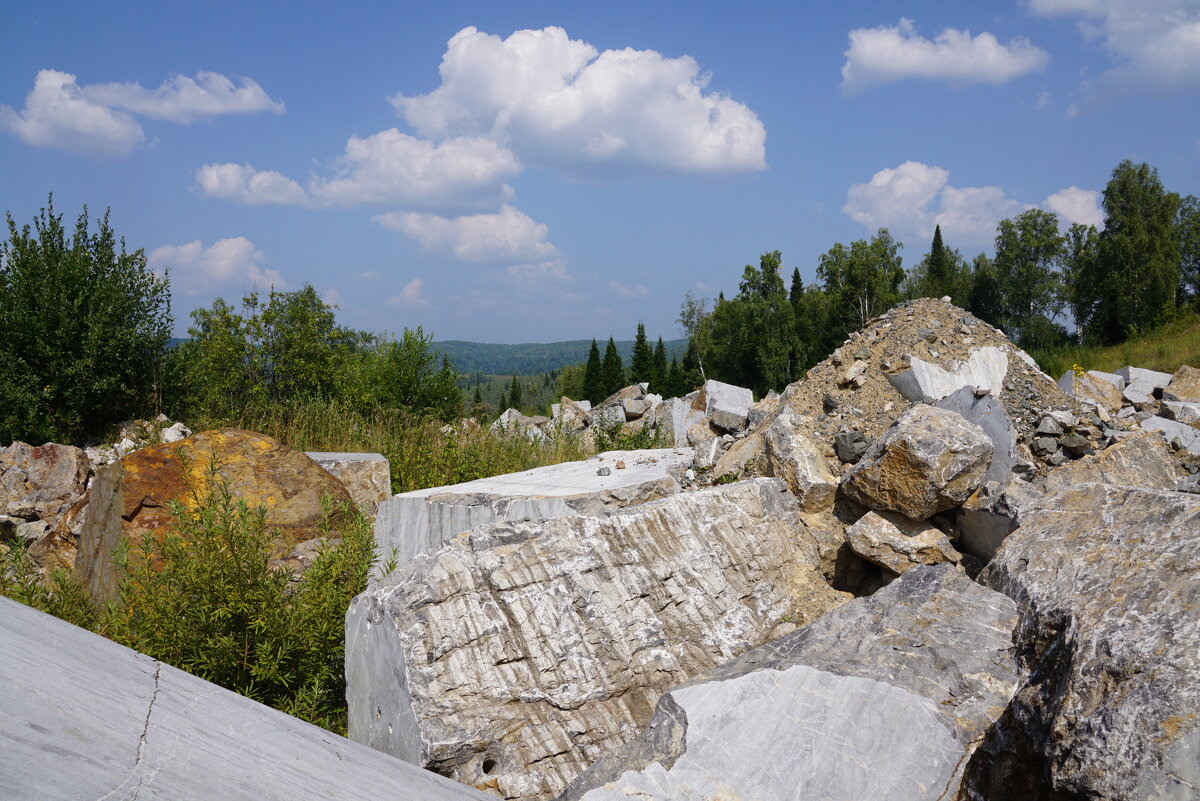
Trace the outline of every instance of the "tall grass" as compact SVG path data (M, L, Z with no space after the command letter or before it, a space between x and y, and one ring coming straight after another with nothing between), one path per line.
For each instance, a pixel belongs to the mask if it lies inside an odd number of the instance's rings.
M451 484L585 458L592 455L592 448L580 438L562 434L540 444L518 434L499 435L470 422L449 425L433 420L420 420L395 410L379 409L366 413L336 402L306 401L292 404L245 408L236 418L195 421L194 429L231 426L264 433L297 450L316 451L378 452L389 459L393 493Z
M1056 379L1076 364L1088 370L1110 372L1125 366L1132 366L1172 373L1182 365L1200 365L1200 315L1192 313L1181 316L1153 332L1110 347L1088 346L1076 346L1030 351L1032 355L1044 371Z

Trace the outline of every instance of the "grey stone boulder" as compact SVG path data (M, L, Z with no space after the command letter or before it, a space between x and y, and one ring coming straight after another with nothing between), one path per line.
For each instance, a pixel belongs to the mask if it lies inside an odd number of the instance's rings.
M679 492L683 472L692 464L693 454L689 448L634 451L613 451L582 461L564 463L442 487L431 488L394 495L380 505L374 527L377 550L385 560L393 554L402 565L420 553L435 549L459 533L481 525L506 521L539 520L558 516L591 515L666 497ZM623 470L611 469L619 460L627 466ZM609 474L597 475L597 471L607 465Z
M1167 400L1162 403L1160 415L1174 421L1195 427L1200 425L1200 403L1194 402L1184 402Z
M957 544L961 550L986 562L990 560L1005 538L1020 525L1023 518L1041 502L1044 493L1028 482L1015 478L1005 483L987 482L972 494L960 507L955 518L955 524L960 536Z
M0 797L29 801L169 799L173 801L267 801L393 799L397 801L487 801L491 796L445 779L260 704L56 618L0 596Z
M714 431L707 418L702 418L700 422L696 423L689 428L686 434L687 443L694 449L694 463L697 468L706 469L714 467L721 455L721 435Z
M603 757L563 795L564 801L674 801L681 799L804 801L937 801L954 798L963 769L980 739L1008 702L1017 685L1017 665L1011 650L1011 631L1016 621L1015 603L976 584L952 567L915 568L871 597L856 600L830 612L805 627L746 654L670 691L659 700L651 724L629 745Z
M546 440L546 435L535 419L525 415L515 408L509 408L498 417L492 424L490 428L490 432L511 435L522 435L533 441L538 442Z
M1178 446L1194 455L1200 456L1200 429L1177 421L1156 416L1152 416L1142 420L1141 425L1142 430L1158 432L1166 442L1174 444L1178 442Z
M749 409L753 402L753 392L749 389L709 379L703 384L702 393L705 401L704 412L713 425L725 432L736 432L745 429L748 419Z
M1002 404L992 394L978 395L974 387L967 386L960 389L937 402L935 407L956 412L968 421L982 428L992 443L993 447L991 459L983 477L983 481L1009 482L1015 472L1020 473L1032 472L1033 466L1023 459L1018 449L1018 436ZM1043 417L1043 423L1048 421L1059 427L1058 434L1062 433L1061 425L1051 414Z
M927 519L936 513L959 505L981 485L992 458L993 444L986 431L952 411L919 404L906 411L842 478L841 488L849 497L872 509L898 512L912 519Z
M604 752L630 741L649 720L661 692L809 621L850 598L825 584L817 542L806 533L798 501L778 479L760 478L679 495L600 516L558 518L537 523L504 523L478 528L400 568L356 598L347 613L346 674L350 738L473 786L487 780L502 798L549 799L559 794L570 780Z
M1022 668L1022 688L975 755L968 770L970 798L1006 801L1035 798L1123 801L1135 799L1195 799L1200 785L1200 619L1200 496L1092 483L1066 488L1049 496L1006 540L979 580L1018 602L1020 621L1013 638Z
M915 521L893 512L869 512L846 530L846 542L857 555L881 567L891 575L901 575L919 565L958 564L962 557L943 532L923 521Z
M688 447L688 430L694 425L702 421L704 417L703 412L693 409L689 401L677 398L671 398L666 400L656 409L655 418L661 432L667 439L668 443L676 447Z
M1124 367L1115 372L1127 382L1122 392L1123 398L1129 403L1140 409L1154 403L1157 395L1161 395L1162 390L1171 382L1172 375L1167 373L1134 367Z
M1136 487L1148 489L1171 490L1179 477L1168 447L1161 437L1149 432L1136 432L1098 453L1058 467L1046 476L1043 483L1048 493L1088 483L1104 483L1116 486Z
M835 434L834 439L835 452L840 462L852 464L857 462L868 449L870 444L864 435L859 431L843 431Z
M774 419L765 433L765 445L769 474L783 479L791 490L800 500L802 508L806 511L819 511L833 506L838 485L838 478L830 471L820 446L800 431L798 416L785 412Z

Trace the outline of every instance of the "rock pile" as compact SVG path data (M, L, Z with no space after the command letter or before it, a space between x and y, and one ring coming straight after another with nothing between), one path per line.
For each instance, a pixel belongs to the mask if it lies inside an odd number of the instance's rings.
M0 542L21 541L28 546L28 552L38 569L47 573L56 567L69 568L73 565L86 501L86 492L92 473L92 465L83 450L71 446L49 443L36 447L18 441L0 450Z
M1125 367L1112 374L1095 371L1067 371L1059 381L1061 387L1081 400L1092 405L1109 425L1104 432L1110 440L1121 437L1131 428L1157 432L1184 459L1183 464L1191 474L1200 474L1200 369L1185 364L1172 374L1132 367ZM1056 437L1061 433L1052 429L1046 433Z

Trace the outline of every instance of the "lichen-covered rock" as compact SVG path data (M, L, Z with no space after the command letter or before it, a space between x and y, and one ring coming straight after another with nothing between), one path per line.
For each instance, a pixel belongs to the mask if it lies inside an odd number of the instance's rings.
M962 555L956 551L944 533L922 521L911 520L893 512L869 512L846 530L846 540L856 554L881 567L893 575L900 575L917 566L961 562Z
M1187 365L1183 365L1173 374L1168 384L1163 390L1163 399L1172 401L1188 403L1200 403L1200 368Z
M1092 483L1065 488L1052 495L1009 536L979 580L1019 602L1020 620L1014 639L1021 662L1024 685L976 755L969 771L972 800L1011 801L1040 798L1128 801L1135 799L1196 799L1200 779L1200 496Z
M771 475L784 479L790 489L800 500L805 511L817 511L831 507L835 499L838 480L829 469L821 449L799 430L797 418L788 412L778 416L767 429L765 436L767 463Z
M68 445L49 443L36 447L18 441L0 450L0 514L23 519L38 519L50 523L76 501L85 491L90 465L89 460L82 450Z
M1110 412L1120 409L1123 403L1122 388L1103 377L1091 372L1077 373L1069 369L1059 380L1059 386L1065 392L1081 400L1093 403Z
M251 508L265 506L267 526L279 531L272 557L284 557L300 542L322 536L321 523L327 518L322 498L348 503L351 497L343 485L304 453L295 451L264 435L230 428L199 433L179 441L145 447L99 470L91 486L76 563L82 580L95 597L107 600L115 597L119 579L112 555L123 537L135 543L145 536L162 536L176 524L168 506L173 500L188 508L196 503L196 492L203 496L209 480L210 466L216 464L216 477L228 482L235 496L245 500Z
M1011 599L977 585L952 567L916 568L871 597L854 600L803 628L754 650L670 691L659 700L652 722L634 742L605 756L577 781L563 799L595 801L675 801L683 799L790 801L817 799L824 801L943 801L954 797L965 765L986 730L1004 709L1017 685L1017 667L1010 646L1017 613Z
M1122 486L1164 490L1173 490L1179 477L1168 447L1161 437L1150 431L1131 435L1098 453L1064 465L1050 472L1044 480L1045 490L1051 492L1093 482Z
M485 526L462 535L392 573L356 598L347 614L346 674L351 738L505 798L550 799L601 753L629 741L649 719L658 696L670 687L808 621L849 598L823 582L817 545L805 532L798 501L778 479L755 479L685 494L604 515Z
M842 490L852 498L872 509L894 511L914 519L926 519L937 513L962 503L982 482L993 453L992 443L987 433L955 412L918 404L905 413L863 456L844 476L841 484Z

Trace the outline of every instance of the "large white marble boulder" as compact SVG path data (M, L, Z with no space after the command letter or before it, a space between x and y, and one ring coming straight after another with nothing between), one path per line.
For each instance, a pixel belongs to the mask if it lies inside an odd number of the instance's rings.
M0 798L27 801L170 799L174 801L297 801L304 798L338 801L385 798L397 801L484 801L495 798L425 771L260 704L56 618L0 596Z
M806 530L798 500L776 479L759 478L684 494L603 515L481 526L414 560L356 597L347 614L346 676L351 738L470 785L490 784L501 797L550 800L599 755L628 741L648 722L659 695L670 687L764 643L848 600L822 580L820 546Z
M800 430L798 416L788 413L784 413L775 418L765 432L765 446L768 468L771 475L784 479L793 493L797 495L805 511L819 511L833 506L839 480L830 470L820 447Z
M666 497L679 491L682 474L691 465L693 454L690 448L608 452L583 461L570 462L448 486L419 490L395 495L381 503L374 527L377 549L386 559L393 555L401 565L418 554L436 548L456 534L481 525L501 521L539 520L561 516L592 514Z
M578 780L565 797L571 801L676 801L682 799L753 799L757 801L867 801L944 801L955 797L967 759L1008 702L1017 685L1017 663L1011 648L1011 632L1017 620L1015 604L1004 596L977 585L952 567L916 567L875 595L848 603L796 632L747 653L661 697L651 722L638 739L606 756Z
M705 401L705 413L715 427L727 432L734 432L744 430L747 424L749 410L753 402L753 392L749 389L709 379L704 383L702 391Z

